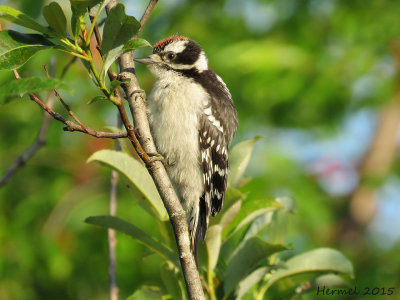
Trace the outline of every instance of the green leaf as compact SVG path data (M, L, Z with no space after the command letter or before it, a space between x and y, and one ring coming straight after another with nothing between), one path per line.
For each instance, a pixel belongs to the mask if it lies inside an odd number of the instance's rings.
M269 268L265 267L260 267L251 273L245 278L239 282L237 293L235 299L242 299L243 296L256 284L262 280L269 270Z
M220 223L222 230L226 229L232 221L233 221L240 211L242 203L242 201L240 200L233 205L223 213Z
M21 11L26 12L26 14L35 19L36 18L38 18L41 14L41 9L43 5L44 1L45 0L38 0L34 1L30 0L20 0L19 3L18 7L19 7Z
M137 38L127 42L123 47L123 52L127 52L133 50L141 48L148 47L152 48L152 45L146 40L141 38Z
M242 280L262 261L274 253L285 250L286 248L285 246L277 244L271 244L257 237L254 237L249 239L243 243L237 248L228 261L228 264L226 269L225 276L224 289L225 293L229 293L236 288L237 284Z
M242 202L240 211L239 212L234 219L226 228L223 232L223 237L226 237L229 232L228 240L232 236L242 228L260 216L269 212L277 210L283 208L280 204L272 200L266 199L249 199Z
M141 25L134 17L125 15L125 6L119 3L110 11L107 18L104 26L103 35L102 50L104 62L103 68L102 69L105 73L111 65L124 51L123 49L125 44L137 33Z
M169 219L162 201L152 179L147 170L141 163L128 155L117 151L107 150L101 150L96 152L89 158L87 162L96 161L107 165L123 174L138 190L143 198L150 204L157 218L164 221Z
M320 286L320 287L324 286L328 287L332 287L349 286L349 282L345 280L341 277L334 274L325 274L315 278L314 282L313 282L316 287Z
M238 187L241 181L250 159L252 150L256 141L262 137L255 137L255 138L243 141L239 143L230 151L229 155L230 165L230 169L228 179L228 185L234 187Z
M79 15L75 14L73 9L72 8L73 13L71 16L71 28L73 35L77 41L79 38L79 36L81 32L84 28L85 24L84 19L84 15Z
M272 221L269 225L266 233L270 242L277 243L283 243L287 235L287 229L289 221L290 216L289 214L293 212L295 208L294 200L288 197L280 197L275 199L275 201L284 207L280 210L275 212L272 217Z
M105 58L104 64L103 68L104 72L108 70L113 62L120 56L124 53L140 48L147 47L152 47L150 43L149 42L145 40L140 38L137 38L127 42L124 46L119 46L109 51L108 55Z
M172 299L181 300L186 298L185 296L185 292L183 288L178 279L179 275L179 271L176 267L169 263L165 263L161 265L160 272L161 277L162 281L168 292L172 298Z
M0 18L3 18L11 22L24 27L40 32L45 34L52 35L52 31L47 28L41 25L34 20L30 17L19 11L5 6L0 6Z
M152 238L152 237L142 230L134 225L119 218L111 216L92 216L94 217L89 217L84 221L87 223L100 226L107 228L111 228L130 236L150 249L165 259L169 261L179 268L180 266L177 254L161 242Z
M119 141L122 147L123 151L127 153L127 154L140 162L141 162L141 160L131 143L128 138L120 138ZM121 129L117 127L111 126L104 127L112 132L121 132Z
M248 194L249 193L244 193L238 189L229 186L227 189L225 194L224 209L229 207L238 201L238 200L242 200L246 198Z
M81 32L85 27L85 16L87 13L87 7L91 8L95 6L104 1L105 0L70 0L71 10L72 10L71 21L71 28L73 32L75 38L78 39L78 37Z
M273 220L273 215L278 212L274 211L270 211L264 214L263 214L255 219L250 226L246 232L245 237L244 235L243 240L245 240L255 236L261 231L267 227ZM271 243L272 241L268 239Z
M10 30L5 31L0 31L0 69L7 69L9 70L16 69L23 65L32 56L39 51L52 48L51 43L41 35L35 34L22 34L18 32Z
M95 15L98 13L98 10L102 10L111 0L106 0L102 1L102 2L95 5L92 5L91 8L91 12L94 16Z
M207 233L205 240L206 248L207 248L208 260L208 272L212 273L214 269L217 264L221 245L221 233L222 229L220 225L213 225L208 228Z
M350 261L340 252L336 250L328 248L320 248L318 249L312 250L295 256L288 260L283 268L276 270L269 278L265 287L266 290L278 281L291 276L307 273L317 272L326 273L337 273L353 277L353 267Z
M141 289L135 291L132 295L127 298L127 300L158 300L163 299L163 294L160 288L155 286L144 286L140 288Z
M58 3L56 2L51 2L50 4L44 7L43 8L43 15L46 21L52 29L53 29L62 36L65 37L66 35L66 25L67 23L66 18L62 9Z
M110 93L114 92L115 89L119 86L124 83L130 82L130 80L132 79L128 78L121 81L117 80L113 80L110 84Z
M91 104L98 101L106 101L109 99L104 95L99 95L97 96L96 96L87 102L87 104Z
M34 93L46 90L59 89L69 89L67 85L63 82L57 79L53 78L40 78L33 77L29 78L22 78L19 80L12 80L0 86L0 102L4 101L5 97L16 96L23 94L30 93Z
M104 1L105 0L70 0L71 8L72 9L74 14L79 15L86 14L88 6L90 8L91 8L95 6Z
M232 187L228 187L225 196L224 208L222 212L212 219L212 224L220 224L223 230L232 222L239 212L241 207L242 202L247 196L247 194L244 194L240 191Z
M135 18L131 16L127 16L125 12L125 8L123 4L118 4L110 10L104 26L102 48L102 52L105 57L109 51L119 46L122 46L130 40L138 31L141 25Z

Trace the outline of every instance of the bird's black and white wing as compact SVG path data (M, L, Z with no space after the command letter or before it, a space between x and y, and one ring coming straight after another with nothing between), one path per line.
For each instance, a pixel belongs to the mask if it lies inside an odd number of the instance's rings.
M208 226L209 215L215 216L220 211L223 205L227 183L227 179L229 166L228 155L228 147L232 139L237 127L237 114L234 108L230 93L221 79L213 72L214 81L212 85L215 92L211 94L209 101L204 107L199 120L199 143L201 158L201 162L203 169L204 195L200 205L200 210L204 209L205 211L200 213L206 214L205 215L202 233L203 237Z

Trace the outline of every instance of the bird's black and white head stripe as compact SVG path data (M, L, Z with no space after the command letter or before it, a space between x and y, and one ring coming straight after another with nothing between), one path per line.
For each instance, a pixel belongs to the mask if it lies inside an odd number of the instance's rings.
M169 62L177 65L188 66L192 66L199 58L203 50L201 48L197 43L191 40L181 36L176 37L171 37L164 40L156 44L153 50L153 54L158 54L162 56L167 56L168 60L168 54L175 54L174 58L169 59Z

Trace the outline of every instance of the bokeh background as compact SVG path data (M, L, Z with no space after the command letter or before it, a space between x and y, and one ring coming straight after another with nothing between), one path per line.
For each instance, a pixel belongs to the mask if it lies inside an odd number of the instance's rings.
M247 174L251 179L242 189L250 192L251 197L266 198L289 196L296 201L296 213L292 217L286 242L294 245L290 255L319 247L332 247L341 251L353 262L355 270L355 285L359 288L395 288L395 293L387 299L400 299L400 178L399 149L400 97L399 91L400 45L400 2L386 0L246 0L211 0L207 1L165 0L158 4L142 35L153 44L162 38L175 34L186 35L200 43L208 54L210 65L227 83L239 112L240 126L234 142L260 135ZM93 163L86 164L87 158L96 150L113 147L113 142L62 131L62 125L52 121L47 136L47 145L5 185L0 188L0 299L108 299L107 248L106 231L82 223L86 216L108 214L110 170ZM0 106L0 175L36 140L44 114L35 104L25 97ZM118 234L117 254L118 258L117 276L121 299L128 296L140 285L158 282L160 260L128 237ZM97 93L78 61L65 78L75 93L62 92L63 97L86 125L99 129L116 124L116 111L112 105L105 103L85 104ZM138 204L122 182L119 186L118 216L131 221L157 237L155 222ZM38 54L21 68L22 76L44 76L43 67L54 56L57 76L70 58L53 50ZM50 2L41 0L2 0L1 4L16 8L44 23L40 16L42 6ZM128 13L139 19L147 4L147 0L124 1ZM143 88L150 92L153 80L150 74L140 65L138 75ZM13 78L11 72L0 71L0 85ZM56 1L70 14L69 0ZM151 50L137 50L137 56L147 55ZM21 29L1 21L3 28ZM310 293L305 299L324 299ZM56 111L63 112L62 107L56 103ZM365 295L348 299L368 299Z

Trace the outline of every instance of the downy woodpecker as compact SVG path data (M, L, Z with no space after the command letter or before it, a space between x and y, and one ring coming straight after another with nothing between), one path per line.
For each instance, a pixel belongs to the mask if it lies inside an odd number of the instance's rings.
M209 68L207 58L200 45L192 40L182 36L172 36L157 43L153 49L153 54L144 58L134 60L147 65L156 80L147 104L150 127L158 152L167 160L166 169L176 192L185 210L189 226L189 233L193 255L197 256L197 246L200 239L204 239L208 225L210 215L215 216L222 208L226 189L229 164L228 159L228 147L237 129L238 122L237 113L227 86L217 74Z

